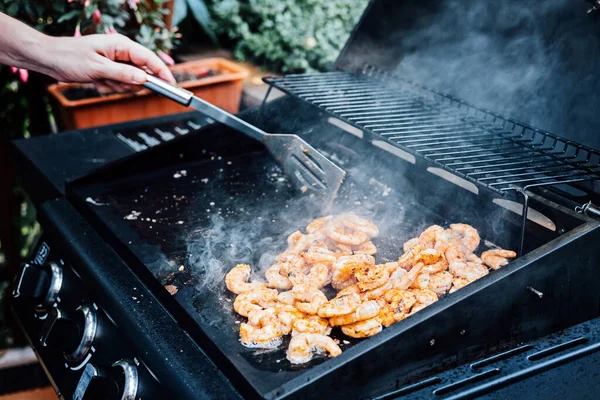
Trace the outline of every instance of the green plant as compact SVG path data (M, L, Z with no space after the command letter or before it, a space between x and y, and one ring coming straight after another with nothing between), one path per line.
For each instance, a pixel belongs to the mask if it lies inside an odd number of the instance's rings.
M212 21L208 8L204 0L175 0L174 6L173 25L178 26L187 16L190 11L194 19L213 42L216 43L217 41L216 37L211 25Z
M145 46L155 51L169 52L177 43L178 35L175 29L168 29L164 21L166 16L169 12L165 6L166 0L65 0L61 1L43 0L0 0L0 11L25 22L39 30L50 35L71 35L78 36L82 34L101 33L114 33L118 32L135 39Z
M328 69L337 56L348 36L367 4L369 0L209 0L208 4L213 18L213 28L216 33L233 44L235 56L242 60L251 60L274 71L287 73L304 72Z

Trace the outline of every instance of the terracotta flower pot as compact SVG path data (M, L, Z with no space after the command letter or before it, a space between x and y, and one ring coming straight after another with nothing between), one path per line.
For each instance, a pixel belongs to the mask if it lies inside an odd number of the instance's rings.
M134 94L114 94L98 97L92 97L79 100L68 100L63 93L66 89L77 87L85 87L90 85L58 83L48 87L48 91L57 101L57 107L63 123L61 128L69 130L85 128L183 112L190 110L147 89ZM221 58L213 58L187 62L175 65L170 68L174 72L188 72L199 75L208 69L219 70L220 74L199 79L180 83L179 86L193 92L197 96L232 113L238 113L242 90L243 79L248 76L248 71L237 64Z

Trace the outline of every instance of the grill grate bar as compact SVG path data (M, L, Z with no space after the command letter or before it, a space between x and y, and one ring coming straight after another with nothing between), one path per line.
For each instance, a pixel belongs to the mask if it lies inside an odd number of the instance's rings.
M291 75L278 78L264 78L268 84L290 95L301 99L327 112L332 116L352 125L401 149L422 158L486 189L499 194L511 191L521 191L528 188L600 179L600 152L587 147L503 117L494 113L475 108L461 101L409 82L405 82L368 67L361 74L339 71L321 74Z

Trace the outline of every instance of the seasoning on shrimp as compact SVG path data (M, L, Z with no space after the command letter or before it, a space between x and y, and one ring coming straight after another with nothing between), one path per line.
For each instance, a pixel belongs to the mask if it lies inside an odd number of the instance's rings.
M332 326L337 326L348 325L360 321L372 318L376 316L380 312L380 306L376 301L372 300L364 303L359 306L356 310L351 313L344 315L329 318L329 324Z
M239 264L235 267L229 271L225 277L225 282L228 289L233 293L240 294L251 290L263 284L249 283L248 281L250 276L251 268L248 264Z
M370 265L374 265L375 261L373 257L365 254L340 257L333 265L332 270L333 270L332 277L332 286L336 289L343 289L356 283L357 283L355 275L357 271L363 267Z
M276 290L263 287L258 287L238 295L235 300L233 306L236 312L241 315L247 317L251 311L265 309L274 306L278 301L278 294Z
M359 269L355 274L355 276L358 281L357 286L363 291L370 290L374 289L383 285L389 280L390 274L386 267L382 265L366 265Z
M333 339L326 335L309 333L301 333L292 337L286 355L287 359L293 364L300 364L305 363L311 360L315 353L328 353L330 357L335 357L341 354L342 352L340 348Z
M353 293L331 299L320 307L318 311L318 315L324 318L328 318L336 316L345 315L351 313L359 307L361 303L361 299L359 295L355 293Z
M247 347L268 348L276 348L282 343L282 331L279 322L276 317L272 312L265 310L252 310L248 316L248 323L242 323L240 326L240 339L243 345Z
M291 333L293 337L294 336L300 333L314 333L318 334L329 335L331 331L331 327L328 320L320 317L316 315L308 315L304 317L296 319L293 324L293 328Z
M369 240L369 236L363 232L350 228L339 220L335 220L330 222L325 230L325 234L331 239L339 243L352 246L357 246Z
M481 261L486 265L495 270L500 268L508 264L508 259L516 258L516 253L513 251L501 249L491 249L493 250L484 251L481 256Z
M320 289L327 285L331 282L331 270L327 265L323 264L318 264L310 268L310 273L305 274L300 271L290 273L288 278L294 286L299 285L310 286L315 288Z
M453 275L446 271L441 271L443 272L438 272L430 275L429 280L429 284L428 288L434 292L439 295L444 294L449 290L452 286Z
M361 321L348 325L342 326L341 329L343 333L351 337L356 338L364 338L376 335L378 333L382 331L382 325L380 321L379 321L377 317L362 321Z

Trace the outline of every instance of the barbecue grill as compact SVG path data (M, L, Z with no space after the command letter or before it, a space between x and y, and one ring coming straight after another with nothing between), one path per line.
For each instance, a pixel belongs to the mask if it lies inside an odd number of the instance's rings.
M436 44L435 26L455 25L461 15L473 25L471 10L490 10L480 2L372 1L331 73L266 78L268 85L289 95L241 116L265 131L297 134L348 172L332 211L362 213L380 225L377 259L384 261L396 259L403 243L429 225L463 222L476 226L485 242L481 245L518 249L519 259L366 340L350 340L333 331L341 341L343 353L334 359L318 358L297 367L286 361L284 349L258 350L241 346L231 296L223 286L224 272L241 260L260 267L285 244L281 238L319 216L320 202L295 190L262 144L195 113L18 142L16 151L26 173L38 178L25 181L39 209L45 235L36 254L17 279L13 308L57 388L67 397L100 391L96 382L110 383L111 396L197 398L311 398L315 397L394 398L402 395L465 398L491 393L504 397L523 380L531 398L544 395L534 390L538 376L555 376L561 367L590 365L597 355L600 300L596 294L600 279L596 244L600 238L595 181L600 175L600 152L570 139L592 132L573 94L564 94L564 114L572 117L572 127L559 136L534 127L536 120L551 133L565 118L543 119L528 101L518 105L500 84L492 84L488 94L463 92L474 85L461 76L455 81L444 80L443 65L427 73L432 79L424 83L405 72L421 58L425 66ZM567 58L545 36L561 31L561 38L592 42L600 26L581 4L553 4L543 7L508 1L478 19L479 34L502 43L534 32L557 63L552 71L568 82L579 82L590 64L575 62L590 47L573 45ZM553 381L555 391L582 396L597 389L592 372ZM97 334L89 341L64 341L56 332L87 332L78 317L83 303L96 317ZM510 98L511 104L497 103L498 109L514 108L520 122L480 108L477 100ZM461 47L470 28L442 41L453 63L452 50ZM408 32L429 32L431 40L417 47ZM499 27L491 22L511 17L511 8L530 11ZM75 361L72 354L83 342L86 351ZM595 94L586 93L587 108L594 104ZM39 342L39 333L55 341ZM534 93L542 99L543 87Z

